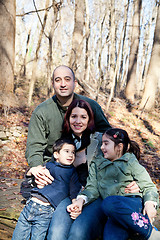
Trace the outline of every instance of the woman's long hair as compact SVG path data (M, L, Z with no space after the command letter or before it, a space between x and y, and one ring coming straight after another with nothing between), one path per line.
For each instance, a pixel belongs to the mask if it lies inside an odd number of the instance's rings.
M66 113L64 118L64 122L62 130L62 134L66 135L72 133L72 130L71 130L69 121L72 111L75 107L78 107L86 110L89 117L88 125L86 130L84 131L86 132L90 134L90 133L94 133L95 131L94 116L93 112L89 103L83 100L81 100L75 99L75 101L74 99L68 108L67 112Z
M120 143L124 144L123 145L123 154L127 153L125 152L130 152L134 154L139 161L140 157L140 148L139 146L135 141L131 140L130 139L127 132L125 130L118 128L112 128L108 130L104 133L104 134L112 140L115 144L115 146L119 144Z

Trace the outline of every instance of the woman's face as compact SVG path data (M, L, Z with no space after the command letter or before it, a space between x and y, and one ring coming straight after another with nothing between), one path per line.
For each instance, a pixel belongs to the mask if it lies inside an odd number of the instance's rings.
M89 120L89 116L86 110L82 108L76 107L72 110L69 120L70 126L74 134L80 137L82 134L86 129L88 125Z

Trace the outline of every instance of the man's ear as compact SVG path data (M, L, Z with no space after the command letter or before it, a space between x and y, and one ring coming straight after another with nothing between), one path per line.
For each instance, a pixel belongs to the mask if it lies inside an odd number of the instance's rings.
M58 152L54 152L53 155L56 160L58 159L59 155L59 153Z

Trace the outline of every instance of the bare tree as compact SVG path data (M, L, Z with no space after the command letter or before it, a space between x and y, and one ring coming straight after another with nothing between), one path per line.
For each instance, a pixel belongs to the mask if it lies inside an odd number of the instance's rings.
M84 35L85 41L85 59L84 74L84 78L85 82L89 83L89 79L90 63L90 47L89 43L90 33L90 24L89 9L89 4L88 0L85 0L86 14L85 29L85 37Z
M134 101L136 90L136 77L137 61L139 45L140 31L140 15L142 3L142 0L135 0L134 4L135 4L133 23L132 30L132 35L130 51L129 61L129 65L127 77L127 82L125 92L126 98L130 100L132 102Z
M84 30L84 26L85 22L84 18L85 6L85 2L84 0L78 1L80 0L75 0L75 18L73 35L72 42L72 50L70 58L70 62L69 64L73 69L76 73L76 75L79 79L80 75L82 80L83 78L83 69L84 61L82 56L84 56L83 53L83 46L84 46L83 42L84 38L83 39Z
M155 33L154 37L153 46L150 63L149 66L145 88L144 92L140 106L140 108L144 108L147 110L152 110L155 105L156 94L159 94L158 83L159 78L160 60L160 8L158 4L158 12L156 24Z
M44 18L43 19L43 23L42 23L38 13L38 10L37 13L42 27L40 33L37 46L35 58L33 62L32 69L32 76L30 82L29 91L28 100L28 104L30 107L32 99L32 98L34 87L36 80L36 72L37 66L38 56L40 49L42 39L42 35L43 36L46 23L47 19L48 12L49 11L45 10ZM46 10L49 4L49 0L46 0ZM36 6L35 4L35 9L37 10L36 7Z
M9 96L12 96L14 85L14 70L15 50L15 26L16 6L16 1L14 0L1 0L0 3L0 55L0 88L1 102L3 98L5 100L0 104L6 104L6 99L7 101L9 100Z
M109 108L110 102L114 94L115 83L115 79L114 75L115 71L116 51L116 41L115 43L116 35L116 31L115 14L115 0L111 0L110 4L111 9L110 14L110 38L111 42L110 59L110 78L112 82L112 85L110 91L110 95L107 105L107 111Z
M55 30L57 26L58 20L58 13L60 9L62 4L61 2L57 3L54 0L52 1L53 5L54 19L53 19L50 30L48 39L49 43L49 50L48 54L49 56L48 60L49 59L47 67L48 68L47 75L48 81L48 85L47 94L49 98L52 92L51 75L52 58L54 57L52 57L53 53L53 37Z

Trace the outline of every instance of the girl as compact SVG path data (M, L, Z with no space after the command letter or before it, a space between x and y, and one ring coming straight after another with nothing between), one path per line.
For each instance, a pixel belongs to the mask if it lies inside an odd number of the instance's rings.
M140 150L138 144L130 139L126 131L118 128L113 128L105 132L102 138L102 144L101 149L105 157L98 157L91 163L89 175L85 189L77 198L76 202L68 206L67 209L72 219L75 219L81 212L84 203L89 203L101 196L103 200L102 205L103 212L105 213L108 218L104 231L103 238L105 240L124 240L128 239L130 233L134 233L138 234L144 239L156 240L160 239L160 232L156 231L152 226L152 221L156 214L156 207L158 203L158 195L157 190L145 168L140 165L138 161L140 157ZM133 194L129 193L125 193L125 186L133 180L137 182L141 191L138 193ZM144 205L144 210L142 215L143 203Z

